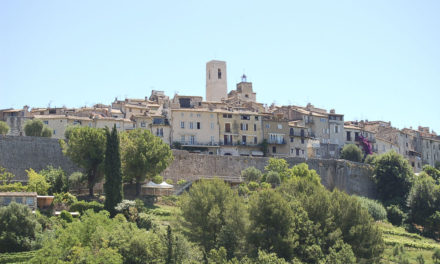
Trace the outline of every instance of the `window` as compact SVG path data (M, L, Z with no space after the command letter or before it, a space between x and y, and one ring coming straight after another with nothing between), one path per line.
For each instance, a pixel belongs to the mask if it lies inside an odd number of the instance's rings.
M320 122L326 122L326 119L324 118L320 118Z
M257 137L254 137L254 144L257 144L258 140L257 142Z
M346 133L346 139L347 141L351 141L351 133L352 132L348 131Z
M185 141L185 136L183 136L185 135L181 136L181 143L184 143Z
M48 125L48 121L47 120L42 122L45 124Z
M199 122L197 122L197 129L201 129L201 123Z
M290 154L293 154L294 153L294 149L290 149Z
M10 198L12 197L4 197L3 202L4 205L9 205L10 204L12 199Z
M266 128L269 129L270 128L270 124L266 124Z
M212 136L210 137L211 141L211 144L214 144L215 139L214 136Z
M257 116L255 116L255 120L257 120L258 122L259 118L258 116Z
M282 129L282 124L279 124L277 125L278 129Z
M258 125L254 124L254 131L257 131L257 126Z
M304 144L305 142L304 138L301 138L301 144Z
M163 137L163 128L157 128L156 131L156 136Z
M247 140L246 136L242 136L242 144L245 145L246 145L246 138Z
M290 137L290 142L294 142L294 137Z
M249 98L249 95L247 94L245 94L245 98Z
M192 129L194 128L194 126L193 122L189 122L189 128Z
M340 126L336 125L335 124L334 131L336 134L339 133L339 127Z
M214 123L212 121L210 124L211 129L214 129Z
M35 205L34 204L34 198L32 197L27 197L26 200L26 205L31 206Z
M292 128L290 128L290 136L294 136L294 129Z
M146 127L146 123L145 122L141 122L141 127Z
M195 144L196 140L195 142L195 136L193 135L191 136L190 137L190 144Z
M272 153L276 153L277 149L276 151L276 146L273 146L272 149Z
M241 115L241 120L250 120L250 116L248 115Z
M218 69L218 79L221 79L222 77L221 69L219 67Z
M225 123L225 132L226 132L230 133L231 131L231 124L229 123Z
M303 156L305 153L305 151L303 150L301 150Z
M197 114L197 117L200 118L201 116L201 114Z
M243 132L243 130L246 131L248 130L248 124L244 123L240 123L240 128Z
M299 156L300 152L300 149L298 148L296 148L296 156Z
M53 130L53 135L56 135L56 130Z
M21 204L23 204L23 197L15 197L15 202Z
M223 118L232 118L232 114L223 114Z
M183 121L180 122L180 127L183 128L185 128L185 122Z

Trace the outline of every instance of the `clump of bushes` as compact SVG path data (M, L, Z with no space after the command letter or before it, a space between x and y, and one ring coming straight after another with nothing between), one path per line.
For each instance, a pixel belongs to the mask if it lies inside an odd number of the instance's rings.
M389 222L396 226L401 226L403 221L405 218L405 213L400 209L398 205L391 205L386 208L387 212L388 220Z
M70 211L74 212L78 212L81 214L90 209L97 213L98 212L104 209L104 205L95 201L89 202L83 201L79 201L74 203L70 206Z
M375 221L382 221L387 219L387 212L383 205L377 201L363 197L356 196L362 207L364 207L368 211Z

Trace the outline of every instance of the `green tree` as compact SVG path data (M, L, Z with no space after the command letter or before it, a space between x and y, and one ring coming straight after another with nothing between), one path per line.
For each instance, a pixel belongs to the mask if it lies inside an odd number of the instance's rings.
M1 181L3 185L9 184L11 180L15 177L15 175L8 171L3 167L0 166L0 181Z
M354 144L348 144L344 146L341 152L341 159L343 159L356 162L362 162L362 152L360 148Z
M425 172L434 179L438 184L440 181L440 170L436 168L429 165L425 165L424 167L423 165L423 171Z
M393 203L396 202L403 206L405 203L412 184L413 174L411 167L405 159L394 151L391 151L378 156L374 172L374 177L377 187L378 195L385 204Z
M30 170L26 170L26 171L28 175L28 180L27 191L32 192L37 192L37 194L42 195L46 195L50 186L50 184L48 183L43 175L39 174L32 169L28 169Z
M67 144L61 143L64 149L63 151L74 163L83 168L86 173L89 191L89 195L93 197L93 186L99 181L102 176L102 167L101 165L104 159L105 149L105 135L104 130L87 127L75 127L71 133Z
M38 119L35 119L31 120L27 120L24 126L25 135L27 136L46 137L51 137L52 133L51 129L44 125L42 121Z
M12 203L7 206L0 208L0 253L9 252L14 252L30 250L31 248L31 243L35 238L38 231L38 224L35 217L26 205Z
M438 248L437 247L434 251L433 256L432 254L432 258L435 264L439 264L440 262L440 249Z
M218 248L220 243L228 247L232 243L239 243L240 237L230 237L230 235L241 235L246 229L246 214L244 209L244 205L237 193L233 191L226 183L219 179L203 180L194 184L189 192L185 193L181 198L180 205L184 222L182 224L189 229L188 235L191 240L199 244L203 249L206 254L212 249Z
M249 242L255 250L260 249L268 252L275 253L279 256L289 261L293 256L295 245L297 239L294 235L294 215L287 201L278 193L271 189L261 191L255 194L250 201L249 214L250 215Z
M249 167L242 171L241 172L241 176L248 182L253 181L257 182L261 179L262 175L262 172L256 168L254 167Z
M265 171L270 172L270 171L278 173L280 177L281 181L283 181L287 179L289 175L289 165L285 159L271 158L268 160L268 164L264 167Z
M166 240L167 251L166 260L166 264L171 264L176 263L172 260L174 260L173 253L173 244L174 244L173 240L174 240L171 227L168 225L167 229Z
M436 188L434 180L425 173L421 173L417 179L414 183L409 194L407 204L409 208L409 218L411 222L419 225L426 226L428 217L432 215L436 210L436 193L438 188Z
M269 171L266 176L266 182L270 184L273 188L280 185L281 183L281 179L279 173L275 171Z
M110 212L111 217L112 216L116 215L115 206L122 201L123 197L122 178L121 164L120 153L120 147L118 134L116 128L115 124L111 132L106 128L106 150L104 164L105 184L104 182L105 202L105 209Z
M10 129L6 122L2 121L0 121L0 135L6 135L8 133Z
M52 137L52 131L49 127L45 126L44 126L41 133L41 137L48 137L48 138Z
M122 133L121 140L121 146L122 168L125 180L127 181L136 183L136 195L140 195L141 183L147 178L151 179L154 176L161 173L173 160L173 155L170 147L159 138L155 136L148 130L136 129L132 131Z
M43 128L44 125L42 121L38 119L35 119L26 121L24 127L25 135L28 136L36 136L40 137L42 132Z
M68 179L64 171L59 167L60 168L55 168L51 165L50 165L45 169L39 171L39 174L43 175L45 179L50 185L49 189L48 190L48 194L53 195L51 194L58 193L67 192L69 188L69 184Z

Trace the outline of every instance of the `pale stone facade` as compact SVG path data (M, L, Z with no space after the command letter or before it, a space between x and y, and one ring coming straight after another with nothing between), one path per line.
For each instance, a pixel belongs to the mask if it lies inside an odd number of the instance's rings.
M268 145L267 154L270 156L288 156L290 151L288 143L290 139L289 140L289 135L290 129L289 124L287 120L283 119L272 118L272 116L263 116L262 125L263 134L263 138L267 141Z
M219 125L217 112L202 108L196 109L185 109L172 109L171 114L172 142L179 142L184 147L189 150L193 149L198 151L211 153L212 154L218 154L219 138Z

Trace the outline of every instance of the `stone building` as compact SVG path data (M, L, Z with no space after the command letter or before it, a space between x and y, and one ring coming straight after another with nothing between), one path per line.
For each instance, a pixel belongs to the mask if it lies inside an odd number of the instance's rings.
M291 121L289 124L289 139L288 146L290 150L289 156L293 157L310 158L315 157L313 148L319 148L319 141L317 141L317 145L312 145L311 142L309 133L308 128L304 126L299 124L299 122Z
M204 152L211 154L218 154L219 144L219 130L218 113L212 110L205 108L181 108L179 109L172 109L171 114L172 142L178 142L186 149L191 151Z
M289 140L289 135L290 129L288 120L282 118L278 118L272 115L262 115L262 121L263 139L267 141L268 145L267 154L270 156L288 156L290 149L288 144Z
M219 155L232 155L236 156L241 155L246 156L252 155L257 156L263 154L259 145L263 141L262 126L262 115L258 113L245 111L233 111L215 110L218 113L220 146Z

